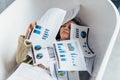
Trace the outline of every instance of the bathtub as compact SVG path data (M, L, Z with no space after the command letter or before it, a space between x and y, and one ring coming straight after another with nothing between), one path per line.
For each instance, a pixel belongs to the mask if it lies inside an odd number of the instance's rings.
M0 80L5 80L14 70L16 66L15 58L17 46L18 38L18 36L22 34L24 35L30 23L36 20L39 20L40 18L44 13L47 9L54 7L62 8L63 9L69 11L68 15L64 21L65 22L76 16L84 23L89 26L91 27L90 33L89 36L89 44L90 46L96 54L95 62L94 65L94 69L93 73L91 77L91 80L101 80L108 61L118 33L119 29L120 22L119 18L119 14L116 8L110 0L54 0L50 2L48 1L50 0L15 0L11 5L0 14Z

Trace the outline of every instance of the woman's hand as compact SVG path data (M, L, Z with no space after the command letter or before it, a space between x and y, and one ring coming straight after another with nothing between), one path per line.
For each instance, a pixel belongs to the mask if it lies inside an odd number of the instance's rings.
M37 64L37 66L50 72L50 68L45 67L43 64Z
M28 28L25 35L25 39L27 39L29 35L29 34L33 28L38 24L36 23L39 23L38 19L37 21L31 23Z

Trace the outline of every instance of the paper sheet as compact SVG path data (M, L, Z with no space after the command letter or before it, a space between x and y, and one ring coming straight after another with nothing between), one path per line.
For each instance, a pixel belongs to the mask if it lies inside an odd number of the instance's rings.
M91 29L90 28L89 26L82 26L74 24L71 24L71 33L70 37L71 41L73 39L79 39L80 45L84 54L86 65L88 72L91 74L93 68L95 55L96 55L92 50L92 48L90 51L90 45L88 49L88 44L89 46L88 42L89 38L88 40L89 36L89 31L87 31Z
M37 67L24 63L22 63L17 69L7 80L53 80L50 75L47 71L41 68Z
M35 45L40 45L42 47L47 47L52 45L55 40L56 42L56 39L55 38L61 26L63 21L66 14L66 11L58 8L52 8L50 9L41 17L39 25L38 23L37 25L32 31L32 33L31 31L29 38L30 36L29 41L33 42L31 43Z
M57 51L56 56L56 57L58 61L58 66L59 70L70 71L82 71L87 70L86 67L84 56L78 40L77 39L75 40L68 40L56 42L55 43L56 53Z

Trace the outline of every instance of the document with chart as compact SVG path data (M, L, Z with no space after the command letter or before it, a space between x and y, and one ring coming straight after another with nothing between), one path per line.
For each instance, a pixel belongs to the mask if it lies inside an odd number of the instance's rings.
M75 39L77 40L68 40L56 42L55 43L54 45L56 50L56 55L58 67L58 70L73 71L82 71L87 70L84 57L83 52L80 46L79 40Z

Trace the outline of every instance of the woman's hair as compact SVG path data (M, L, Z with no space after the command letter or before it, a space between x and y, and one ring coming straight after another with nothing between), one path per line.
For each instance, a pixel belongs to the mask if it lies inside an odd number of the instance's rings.
M77 25L80 25L80 20L76 19L78 18L73 18L71 21L75 22Z
M74 19L69 20L74 22L78 25L82 25L80 23L80 20L77 18L72 18ZM56 37L56 40L60 40L60 29Z

